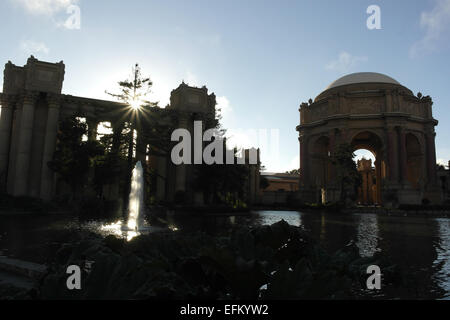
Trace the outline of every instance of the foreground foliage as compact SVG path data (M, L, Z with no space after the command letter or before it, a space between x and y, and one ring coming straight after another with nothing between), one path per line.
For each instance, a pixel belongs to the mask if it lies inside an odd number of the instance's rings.
M377 264L383 269L383 284L396 282L399 278L397 270L376 258L360 258L356 245L351 244L332 255L326 253L300 228L291 226L282 221L273 225L250 229L240 227L228 235L213 237L204 234L158 233L136 237L130 243L110 235L104 239L93 236L76 243L64 245L59 251L49 273L41 282L39 290L39 298L44 299L60 298L67 299L335 299L364 297L367 276L366 272L368 265ZM66 268L70 265L83 266L82 283L82 290L70 291L66 289Z

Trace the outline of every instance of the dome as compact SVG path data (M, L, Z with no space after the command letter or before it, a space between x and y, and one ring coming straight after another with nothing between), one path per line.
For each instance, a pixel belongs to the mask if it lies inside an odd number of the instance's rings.
M346 75L338 79L333 82L323 91L315 98L315 102L327 96L328 91L330 90L348 85L357 84L361 84L365 83L370 84L378 84L402 86L399 82L392 78L384 74L372 72L361 72L357 73L354 73ZM405 88L410 94L410 89Z
M396 80L386 75L380 73L368 72L361 72L359 73L353 73L342 77L336 80L329 85L325 90L337 87L351 84L362 83L386 83L400 85Z

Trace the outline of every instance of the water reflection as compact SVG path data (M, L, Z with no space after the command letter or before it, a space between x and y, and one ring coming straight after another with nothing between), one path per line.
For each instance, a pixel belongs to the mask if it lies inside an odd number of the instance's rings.
M356 244L359 249L360 255L364 257L369 257L373 256L375 252L379 251L378 245L379 233L378 223L378 219L376 214L360 214L359 217L359 222L357 226L357 240Z
M273 224L282 220L284 220L291 225L296 226L301 226L301 217L300 219L301 214L297 211L281 211L284 213L280 214L280 211L258 211L257 214L259 217L259 224L262 225L269 225Z
M438 270L434 276L437 282L440 286L446 293L443 298L450 301L450 281L449 283L450 275L450 224L449 219L435 219L438 224L439 242L436 248L437 252L437 257L434 263L435 266Z
M101 225L100 228L101 232L106 233L109 235L113 235L127 239L127 241L129 241L140 234L140 233L136 227L136 220L130 219L128 219L128 223L126 224L121 220L118 221L114 223ZM131 226L129 225L133 226L135 227L129 227Z
M302 213L300 216L302 225L311 235L314 238L319 241L323 248L330 252L334 252L340 249L346 245L351 241L357 242L357 228L359 220L359 217L355 215L344 215L320 213Z
M293 211L255 211L249 216L218 216L194 217L187 215L168 215L162 219L157 217L145 223L137 230L130 230L127 226L128 220L106 220L81 221L71 216L49 216L45 217L27 216L0 216L0 250L3 254L38 262L44 262L43 258L55 251L59 244L73 238L73 235L85 230L98 233L104 236L112 234L130 240L142 233L148 233L157 231L202 232L217 234L239 225L251 227L273 224L283 219L292 225L303 227L319 242L324 249L331 253L342 248L351 241L355 241L362 256L370 256L379 251L381 255L401 267L406 278L413 284L413 288L401 295L393 295L389 297L432 298L450 298L450 219L446 218L435 219L428 217L399 217L370 214L338 214L304 213Z
M326 220L324 215L321 215L320 230L320 234L319 239L323 242L326 237Z

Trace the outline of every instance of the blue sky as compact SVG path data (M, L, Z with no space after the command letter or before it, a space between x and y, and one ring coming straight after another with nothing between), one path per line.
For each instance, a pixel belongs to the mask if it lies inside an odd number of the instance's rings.
M192 85L205 85L216 94L224 112L224 127L244 130L253 129L279 129L279 155L261 159L268 171L283 171L298 167L298 136L295 128L299 121L298 104L318 95L329 83L347 73L368 71L386 73L416 93L420 91L434 99L434 117L440 121L437 131L437 158L445 162L450 159L450 113L449 109L450 95L450 0L396 1L357 0L337 1L296 1L290 0L272 1L254 0L190 1L44 0L2 0L0 4L0 62L11 61L17 65L23 65L31 54L42 60L54 62L64 60L67 67L63 93L105 99L104 89L114 90L116 82L128 76L134 63L139 62L144 73L150 75L154 83L153 98L163 105L168 103L171 90L177 87L182 80ZM378 5L381 10L381 30L369 30L366 25L368 5ZM63 24L70 15L65 11L70 4L80 7L81 20L80 29L71 29ZM245 137L235 130L235 141L245 144Z

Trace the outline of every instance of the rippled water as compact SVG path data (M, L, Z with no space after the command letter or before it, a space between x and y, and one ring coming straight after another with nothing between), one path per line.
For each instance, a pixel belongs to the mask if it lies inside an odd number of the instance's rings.
M334 252L352 241L356 242L362 256L372 256L375 252L379 252L406 271L406 276L412 280L417 288L414 296L419 298L450 299L450 218L404 217L370 214L350 214L344 215L313 213L304 213L293 211L256 211L250 216L211 216L202 218L189 216L172 216L162 219L154 219L143 226L140 231L129 231L121 227L125 222L120 220L112 221L94 220L88 222L65 216L47 216L43 217L27 216L0 216L0 255L14 256L39 262L43 262L60 243L68 240L72 235L84 230L98 233L105 236L111 234L129 239L141 233L162 231L193 232L203 231L213 234L225 231L234 225L246 225L251 227L271 224L283 219L292 225L304 227L328 252Z
M264 211L259 213L263 222L273 223L282 217L292 224L304 227L330 252L338 250L351 241L355 241L362 256L373 256L374 252L379 252L407 271L406 277L415 282L418 290L415 296L425 298L450 299L450 219L446 218L412 217L403 217L372 214L360 214L344 215L305 213L292 212L282 213L270 211Z

